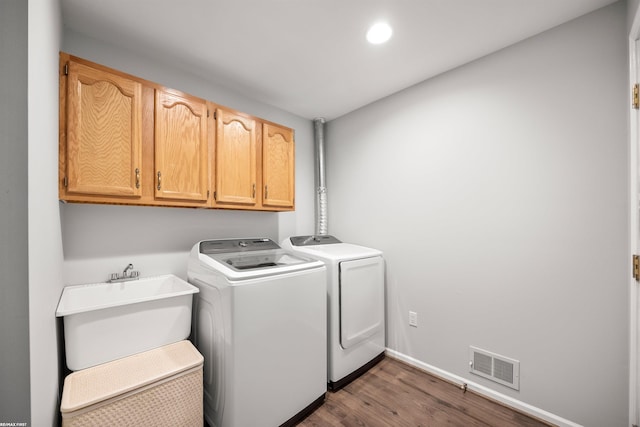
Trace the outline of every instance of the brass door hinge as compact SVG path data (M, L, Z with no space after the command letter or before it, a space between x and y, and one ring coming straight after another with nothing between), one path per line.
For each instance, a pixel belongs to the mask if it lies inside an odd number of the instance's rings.
M632 90L632 108L635 109L640 109L640 85L636 83L633 87Z
M632 271L633 277L636 281L640 281L640 256L638 255L633 255L632 260Z

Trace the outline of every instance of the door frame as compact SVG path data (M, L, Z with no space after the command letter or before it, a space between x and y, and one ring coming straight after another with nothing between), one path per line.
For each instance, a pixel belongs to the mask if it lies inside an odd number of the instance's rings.
M639 169L638 160L639 142L640 138L638 118L640 113L631 107L632 88L634 84L640 82L637 50L640 46L640 6L635 11L632 25L629 34L629 89L628 93L629 117L629 211L629 263L633 254L638 254L638 238L640 231L638 222L640 202L638 195L638 173ZM639 318L638 303L638 284L630 274L629 283L629 317L630 321L629 340L629 425L636 425L640 423L638 398L640 397L638 388L640 384L639 372L638 337L639 330L638 325Z

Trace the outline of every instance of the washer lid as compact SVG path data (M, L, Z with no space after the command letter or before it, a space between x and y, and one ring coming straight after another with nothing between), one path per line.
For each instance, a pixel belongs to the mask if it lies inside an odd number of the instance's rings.
M308 263L308 259L301 258L290 254L281 249L274 250L254 251L239 253L233 253L211 254L207 256L231 268L236 271L240 271L291 266Z
M199 262L219 272L232 281L251 279L305 270L325 268L323 263L301 255L295 255L280 248L278 244L267 238L258 238L254 239L235 239L207 240L197 243Z

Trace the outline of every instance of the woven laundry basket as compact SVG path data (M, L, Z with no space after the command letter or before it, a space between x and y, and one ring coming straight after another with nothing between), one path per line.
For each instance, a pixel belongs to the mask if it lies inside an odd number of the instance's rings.
M134 426L203 426L203 379L202 375L203 357L188 340L172 344L71 373L65 378L61 405L62 423L63 427L91 426L95 427Z

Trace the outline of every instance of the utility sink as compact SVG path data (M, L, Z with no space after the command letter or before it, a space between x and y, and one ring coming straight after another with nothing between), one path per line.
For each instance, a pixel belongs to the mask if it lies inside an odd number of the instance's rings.
M67 368L74 371L79 370L186 339L190 335L193 294L199 292L198 288L171 274L117 283L102 283L68 286L64 288L56 311L56 317L63 317Z

